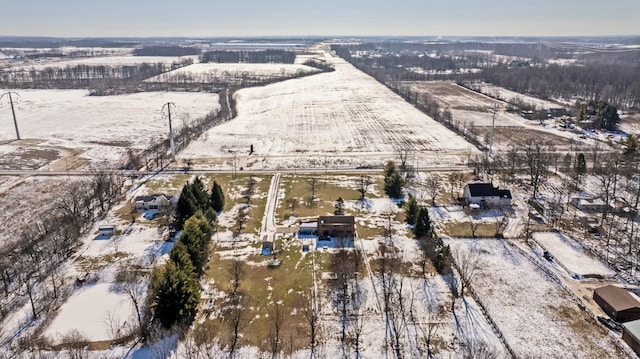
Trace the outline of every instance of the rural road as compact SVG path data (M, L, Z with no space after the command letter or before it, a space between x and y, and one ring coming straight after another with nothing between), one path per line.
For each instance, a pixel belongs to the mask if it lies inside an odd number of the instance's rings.
M160 171L125 171L115 170L124 176L131 177L147 176L157 174L165 175L184 174L231 174L235 173L260 174L275 174L279 173L290 174L322 174L327 173L331 174L368 173L382 173L383 167L359 168L351 167L353 168L300 168L278 169L265 169L234 171L233 169L194 169L190 170L176 169L167 169ZM0 176L91 176L96 171L88 170L52 171L37 170L0 170ZM456 165L454 166L443 166L423 167L419 168L421 172L433 172L468 171L469 167L465 165Z
M273 242L275 238L276 229L275 218L275 214L277 203L279 186L281 175L280 173L276 173L272 178L267 199L264 216L263 217L261 230L260 237L264 241L268 241Z

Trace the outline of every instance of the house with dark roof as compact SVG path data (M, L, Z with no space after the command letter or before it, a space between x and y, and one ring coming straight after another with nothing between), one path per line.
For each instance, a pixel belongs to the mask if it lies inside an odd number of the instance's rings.
M354 238L355 234L355 220L354 216L340 215L334 216L319 216L317 223L317 234L320 236L338 238Z
M503 206L510 206L512 197L510 190L506 189L499 189L499 187L494 187L492 183L485 183L477 182L475 183L470 183L465 186L463 192L463 196L467 204L471 205L472 204L482 207Z
M594 290L593 297L594 301L601 307L603 311L613 319L620 322L626 322L640 319L640 302L629 293L626 289L611 285L608 285Z

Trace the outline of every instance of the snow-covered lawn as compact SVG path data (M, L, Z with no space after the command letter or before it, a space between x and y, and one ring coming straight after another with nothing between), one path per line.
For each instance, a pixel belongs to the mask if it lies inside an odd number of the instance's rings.
M103 282L95 284L88 285L74 293L61 308L57 316L46 330L44 335L57 342L76 330L85 339L92 341L112 340L124 334L117 334L117 330L122 328L125 324L136 325L135 312L130 300L125 293L117 291L113 283ZM126 323L133 320L133 323Z
M20 96L14 96L15 109L21 138L37 140L41 145L60 146L71 148L86 148L85 157L98 160L116 158L127 147L144 148L150 143L168 137L168 119L162 112L163 105L171 101L176 105L172 112L172 120L174 128L182 127L183 121L192 121L220 108L217 94L199 93L182 93L150 92L113 96L90 96L86 90L17 90ZM15 139L15 131L6 95L0 104L0 141ZM10 144L2 144L0 147L10 146L14 147Z
M272 78L286 78L297 75L320 72L318 69L300 64L244 63L239 64L233 63L197 63L168 72L145 80L147 82L168 82L187 83L194 82L203 83L221 81L227 81L230 79L237 79L238 83L242 77L267 79Z
M579 244L572 239L560 233L550 232L533 233L533 239L537 242L546 250L550 252L561 265L568 271L570 275L577 275L581 277L591 277L595 276L608 277L613 277L616 273L598 260L587 255Z
M569 356L580 358L615 358L623 357L613 340L599 327L589 321L587 316L560 286L537 268L516 248L501 240L469 240L458 239L446 241L451 245L453 251L475 248L481 252L478 274L471 285L478 295L496 324L518 357L547 358Z
M340 58L330 58L337 71L281 82L263 87L243 89L236 93L238 116L234 120L209 130L199 140L191 143L180 156L184 158L204 158L224 155L229 157L231 152L248 153L250 145L254 146L254 157L286 155L308 155L317 159L325 154L338 154L342 157L354 157L371 154L394 154L399 143L409 143L415 151L433 151L441 154L453 151L466 152L471 146L467 142L415 108L372 78L358 70Z

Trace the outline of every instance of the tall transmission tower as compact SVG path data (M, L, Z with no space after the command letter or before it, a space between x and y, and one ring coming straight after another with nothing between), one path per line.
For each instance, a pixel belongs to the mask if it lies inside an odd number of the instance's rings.
M4 93L0 96L0 100L6 96L8 96L12 112L14 124L16 135L17 140L20 140L20 136L16 117L15 112L12 96L12 93L18 96L20 95L18 93L9 91Z
M162 112L164 113L165 108L167 111L168 118L169 124L169 135L171 151L172 156L172 160L175 161L175 153L174 136L172 127L171 112L171 108L172 106L175 110L175 104L172 102L167 102L167 103L163 105Z

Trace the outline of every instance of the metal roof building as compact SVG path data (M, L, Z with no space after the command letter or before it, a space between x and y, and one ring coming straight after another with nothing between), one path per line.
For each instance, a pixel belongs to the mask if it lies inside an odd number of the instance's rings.
M622 339L633 349L636 354L640 354L640 320L637 320L629 322L623 324L623 330Z
M626 322L640 319L640 302L633 297L626 289L611 285L610 285L594 289L593 297L594 301L613 319L620 322Z

